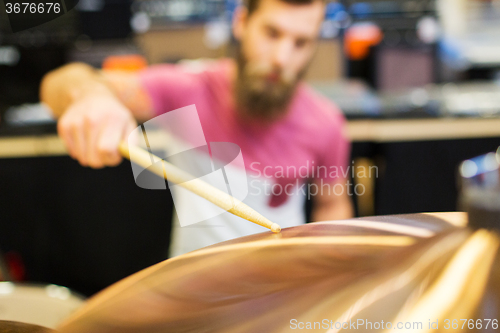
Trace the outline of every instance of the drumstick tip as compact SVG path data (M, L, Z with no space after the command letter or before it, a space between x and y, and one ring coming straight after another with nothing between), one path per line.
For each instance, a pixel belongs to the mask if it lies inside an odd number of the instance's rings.
M281 227L278 224L274 223L271 226L271 231L274 233L279 233L281 231Z

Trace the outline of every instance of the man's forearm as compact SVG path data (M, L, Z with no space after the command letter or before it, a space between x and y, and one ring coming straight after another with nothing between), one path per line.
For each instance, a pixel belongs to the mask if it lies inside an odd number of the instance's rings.
M339 220L352 218L354 214L352 202L350 198L347 195L343 195L329 202L316 203L313 208L311 215L311 220L314 222L335 220Z
M59 118L64 112L73 102L77 98L81 97L86 94L96 93L103 94L113 94L112 90L104 83L99 72L92 67L81 63L76 63L67 65L49 73L44 78L41 85L40 94L40 99L50 107L56 117Z
M108 72L103 72L83 63L73 63L60 68L47 74L44 78L41 85L40 94L41 101L47 104L52 110L55 116L59 118L74 101L87 95L98 95L111 96L115 98L131 112L135 119L142 121L149 120L153 115L153 107L148 94L141 84L137 73L122 72L118 71Z

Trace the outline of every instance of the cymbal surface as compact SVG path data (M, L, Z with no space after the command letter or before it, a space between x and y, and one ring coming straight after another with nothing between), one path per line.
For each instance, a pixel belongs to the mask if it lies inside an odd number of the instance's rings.
M388 321L403 316L401 309L410 307L437 282L450 261L472 234L465 226L468 218L462 213L406 215L314 223L285 229L279 234L268 232L225 242L170 259L130 276L98 294L58 329L62 332L73 333L88 332L99 333L104 332L275 332L292 331L292 323L330 320L329 324L357 316ZM323 327L311 331L326 332Z
M0 333L50 333L55 331L50 330L50 329L35 325L9 321L0 321Z

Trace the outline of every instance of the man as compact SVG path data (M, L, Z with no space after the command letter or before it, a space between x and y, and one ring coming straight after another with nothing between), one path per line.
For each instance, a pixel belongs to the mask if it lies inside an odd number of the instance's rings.
M196 105L207 142L231 142L240 145L247 173L261 181L255 187L260 190L258 195L250 193L244 202L284 228L304 223L303 203L304 196L299 189L305 178L312 178L316 186L312 221L343 219L352 217L352 208L343 174L348 163L349 145L343 133L344 117L329 101L310 90L301 80L314 54L326 4L320 0L250 0L246 6L238 9L233 22L233 32L240 45L237 61L219 60L200 73L187 72L181 66L167 65L153 66L138 74L119 74L101 73L83 64L71 64L48 74L42 82L41 97L59 119L58 130L67 147L69 154L84 166L99 168L118 165L121 161L117 147L137 125L136 121L145 121L158 115L190 105ZM229 239L264 231L261 227L235 220L225 212L213 225L208 221L205 228L197 224L195 228L180 228L175 222L170 255L176 255ZM270 180L282 189L265 193L262 180ZM308 173L297 176L305 167ZM197 210L186 203L187 210ZM297 191L293 194L289 191L293 186Z

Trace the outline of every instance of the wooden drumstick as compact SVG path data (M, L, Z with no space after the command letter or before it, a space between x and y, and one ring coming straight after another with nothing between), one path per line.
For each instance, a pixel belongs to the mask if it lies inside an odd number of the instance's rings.
M272 222L239 200L201 180L193 177L184 171L139 147L133 146L128 146L125 142L121 142L119 146L120 154L124 157L159 176L186 189L213 203L223 209L237 216L267 228L276 233L281 232L281 227L277 224ZM159 162L161 159L161 163L152 163L152 161Z

